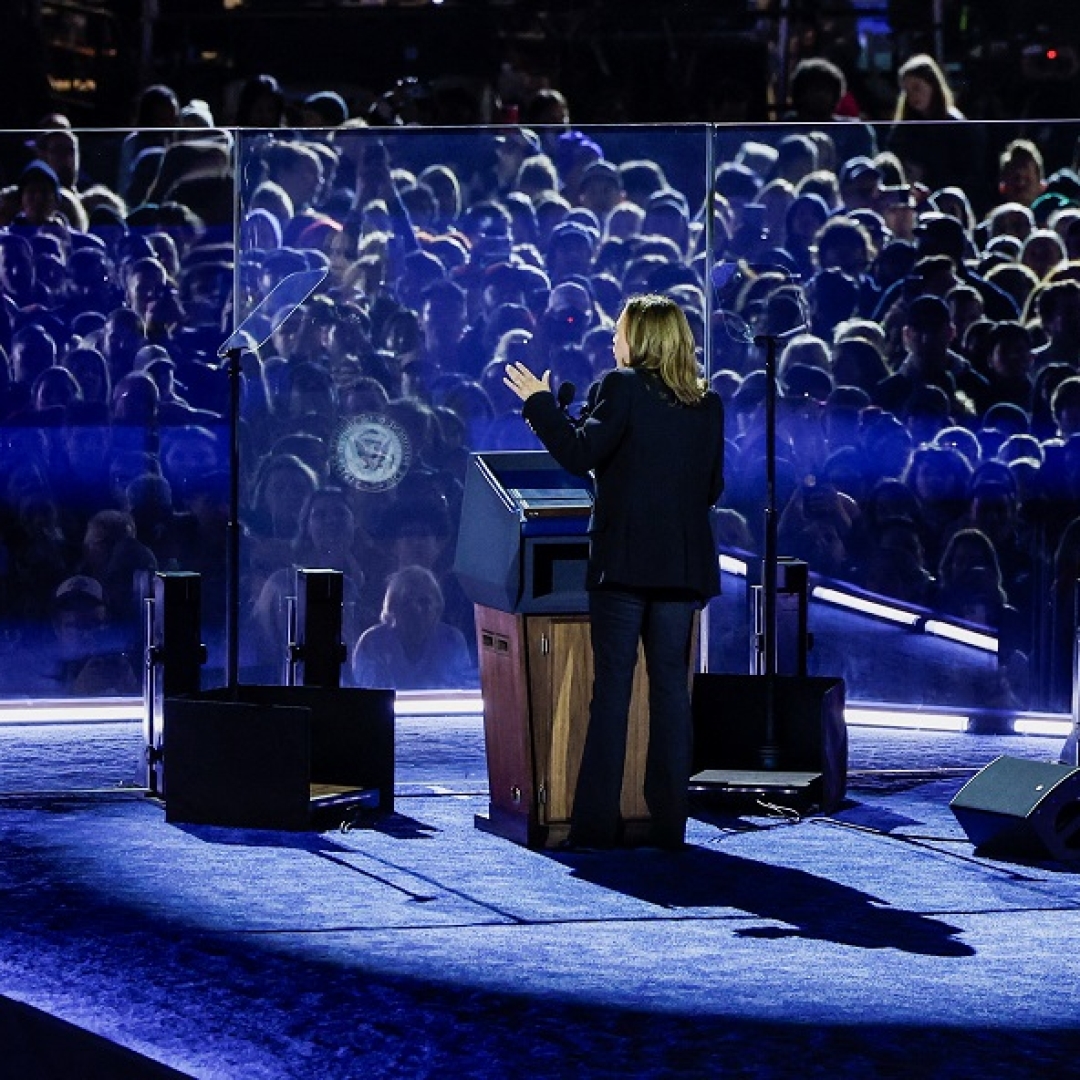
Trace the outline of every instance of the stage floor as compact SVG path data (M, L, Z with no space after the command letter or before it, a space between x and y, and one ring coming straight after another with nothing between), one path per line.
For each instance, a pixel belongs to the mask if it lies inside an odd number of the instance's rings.
M710 806L691 822L687 852L634 851L568 855L530 851L473 828L488 801L479 717L400 718L397 733L397 813L368 828L297 834L165 824L162 807L139 791L142 732L137 723L0 726L0 1076L16 1079L187 1075L206 1078L637 1077L1029 1077L1045 1069L1074 1070L1079 1046L1080 863L1002 861L976 856L948 806L962 781L1000 755L1055 761L1061 740L851 728L849 800L835 813L791 820Z

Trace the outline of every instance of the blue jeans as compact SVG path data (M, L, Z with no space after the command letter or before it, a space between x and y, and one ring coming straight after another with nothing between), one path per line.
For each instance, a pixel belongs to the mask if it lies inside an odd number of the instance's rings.
M594 675L589 724L572 812L571 841L592 846L613 846L619 842L620 798L626 750L630 702L639 640L643 643L649 686L649 737L643 793L651 815L651 841L665 847L681 845L685 831L692 746L692 722L688 682L693 615L700 605L694 600L652 599L647 592L610 588L590 591L589 598Z

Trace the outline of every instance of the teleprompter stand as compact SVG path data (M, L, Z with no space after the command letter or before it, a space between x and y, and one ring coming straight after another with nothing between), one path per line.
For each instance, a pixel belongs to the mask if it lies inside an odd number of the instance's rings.
M192 574L172 583L163 580L160 595L167 609L147 617L148 626L178 627L172 635L176 645L152 645L147 652L149 793L163 798L168 822L292 830L331 826L363 810L390 814L394 798L394 691L341 687L342 584L340 571L300 570L297 575L296 617L290 621L286 677L291 684L301 670L303 685L241 685L239 681L240 539L239 513L241 360L244 351L258 347L274 325L295 312L326 276L321 269L285 277L218 350L229 372L231 424L229 525L227 545L226 686L200 690L197 670L206 653L192 654L198 640L197 613L192 626ZM173 619L167 607L171 595L188 610Z

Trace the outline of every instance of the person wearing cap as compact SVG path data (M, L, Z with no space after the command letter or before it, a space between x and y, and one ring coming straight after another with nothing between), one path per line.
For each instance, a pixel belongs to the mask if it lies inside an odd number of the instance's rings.
M525 160L544 153L540 140L530 128L511 128L500 129L494 140L496 160L494 165L498 191L504 194L514 189L521 165Z
M1037 145L1029 139L1019 138L1009 143L998 158L998 190L1002 202L1016 202L1028 208L1047 188L1045 177L1043 156Z
M545 258L545 268L553 285L575 276L586 276L590 271L599 235L587 226L572 220L565 220L553 229L547 247Z
M559 464L576 475L592 477L595 488L587 576L594 673L589 723L571 817L569 847L611 847L620 843L620 803L630 703L639 642L643 643L649 680L649 737L644 792L650 813L650 843L673 850L684 846L692 732L688 680L694 612L720 590L709 512L722 493L724 454L723 409L719 398L700 377L692 333L682 310L670 298L653 295L630 297L617 321L613 348L617 366L600 380L588 417L582 424L569 419L551 391L551 371L538 378L522 362L505 366L505 385L524 402L523 416Z
M688 204L685 196L675 188L665 187L649 196L645 206L645 216L640 229L643 236L665 236L676 244L683 259L688 259L691 245L691 237Z
M939 386L948 398L952 421L973 423L991 403L988 382L965 358L951 348L954 330L948 306L940 297L924 294L913 299L907 307L902 331L905 355L897 370L879 383L872 394L874 404L899 416L907 412L910 399L925 385Z
M168 349L159 345L147 345L140 349L135 355L135 370L144 372L152 378L158 390L159 400L157 413L158 421L163 425L179 425L190 424L210 426L220 422L221 414L210 410L193 407L180 393L181 388L176 380L176 365Z
M322 90L309 94L301 103L300 118L301 126L317 128L335 128L346 122L349 117L349 110L345 100L339 93L331 90Z
M139 684L130 661L110 638L102 587L94 578L81 574L65 578L55 590L49 609L51 637L28 652L21 665L20 686L63 696L131 695L139 692Z
M838 173L838 180L840 195L844 208L849 211L859 209L873 209L877 206L882 176L881 171L869 157L860 155L846 161L841 166Z
M621 176L617 167L607 160L601 160L592 163L583 171L578 191L578 202L592 211L603 224L606 220L609 214L624 198Z
M49 164L42 160L37 159L28 163L18 178L19 211L14 220L14 224L37 226L56 220L60 209L60 183L57 174Z
M592 297L583 278L577 278L555 284L549 295L547 305L537 322L532 348L540 363L547 367L559 350L569 346L580 346L587 331L597 323L598 317Z

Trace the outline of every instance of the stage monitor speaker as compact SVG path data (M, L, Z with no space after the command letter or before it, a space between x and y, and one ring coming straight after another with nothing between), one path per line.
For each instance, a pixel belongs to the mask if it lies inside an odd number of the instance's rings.
M694 677L693 700L694 748L692 772L735 770L753 774L767 784L769 772L775 772L778 790L792 788L788 774L801 773L821 774L805 797L826 811L835 807L845 798L847 769L847 731L844 717L845 685L842 679L834 677L774 676L774 712L777 752L776 769L766 770L762 768L762 752L766 739L767 701L766 675L702 673Z
M256 686L211 689L189 697L165 698L163 771L166 820L175 823L206 824L248 828L299 830L322 827L328 816L339 821L351 806L375 809L382 815L394 812L394 691L377 689Z
M994 760L964 785L949 805L964 831L978 850L1041 858L1068 860L1080 857L1080 767L1001 756Z

